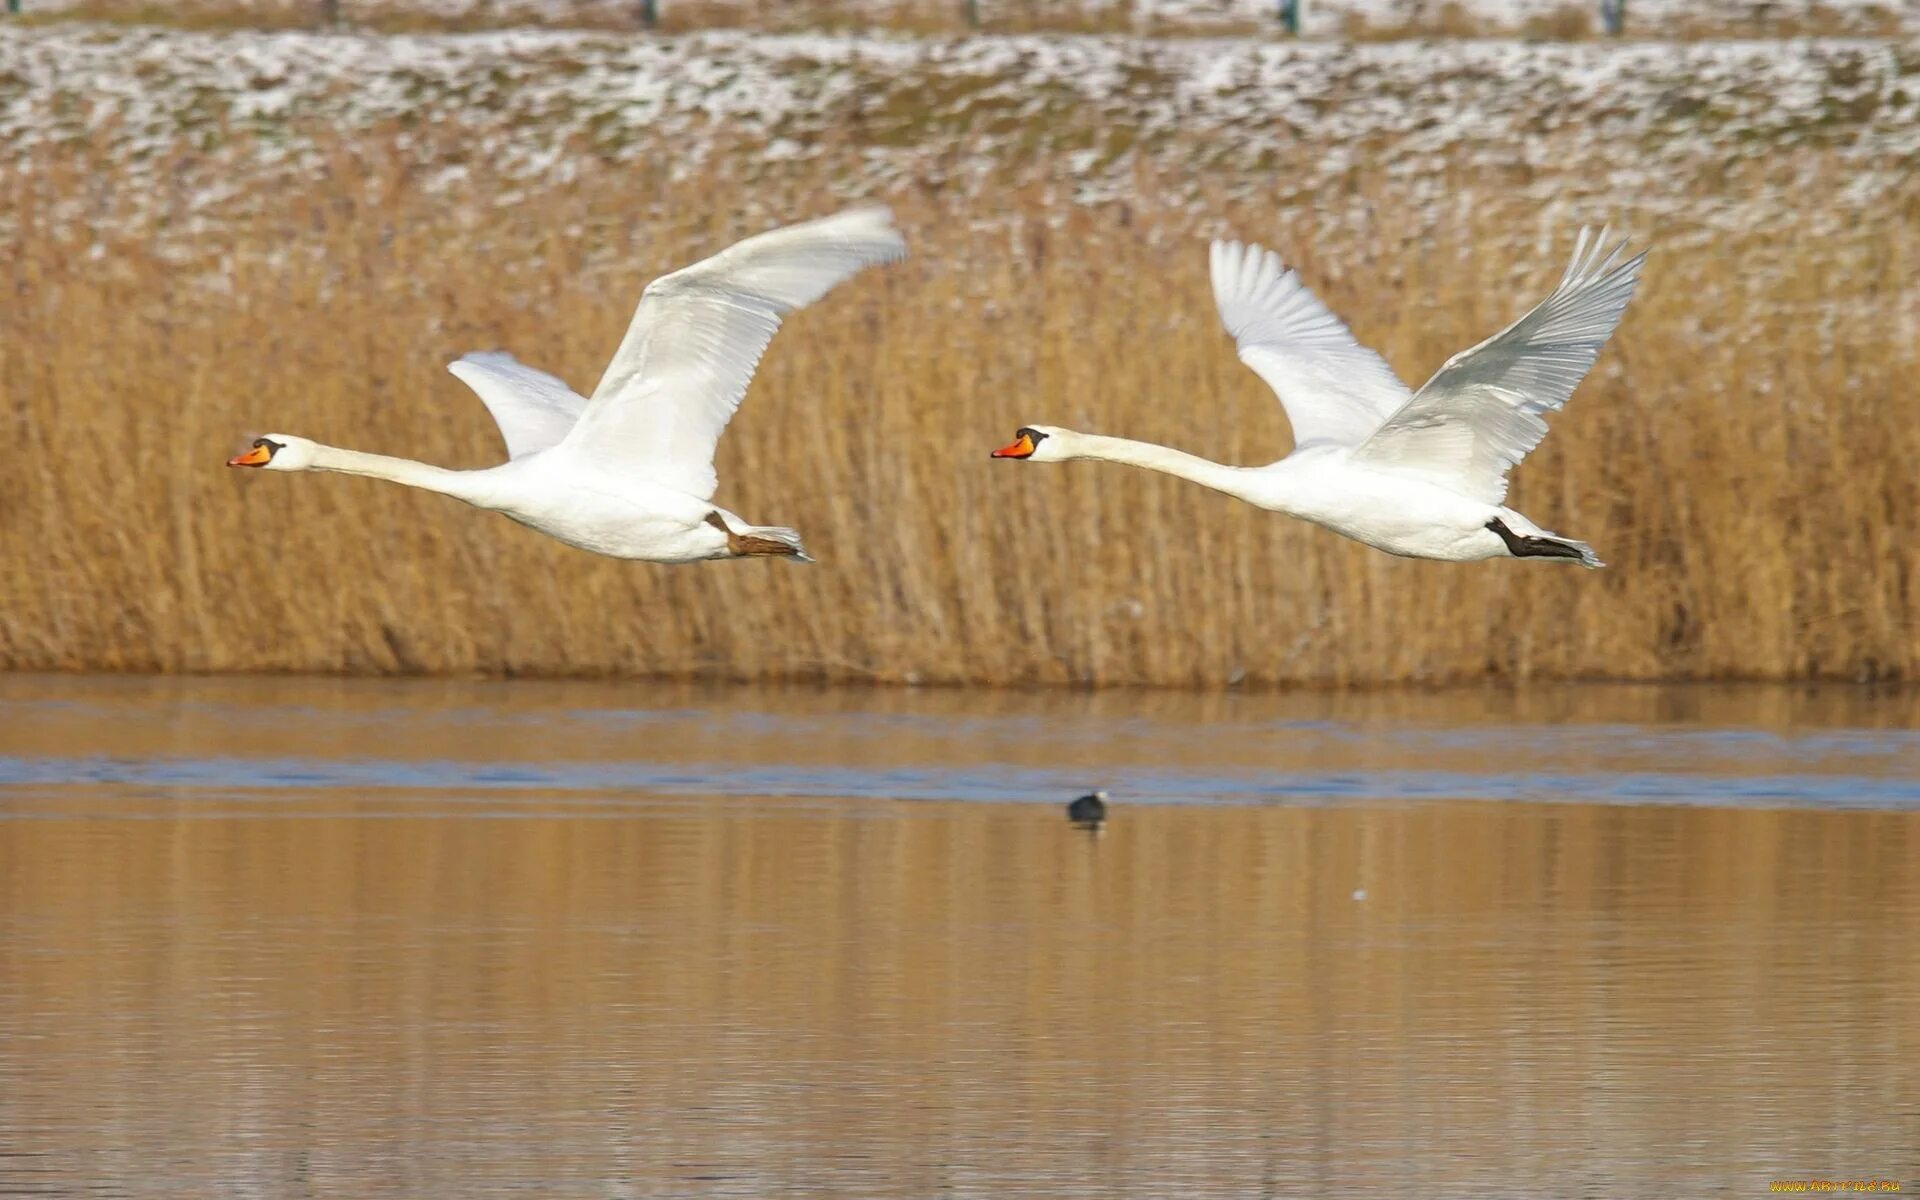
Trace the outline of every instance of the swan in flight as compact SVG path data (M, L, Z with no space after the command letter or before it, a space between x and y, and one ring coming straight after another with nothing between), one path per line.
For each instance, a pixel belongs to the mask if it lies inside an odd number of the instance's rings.
M1211 245L1211 278L1218 311L1241 359L1277 393L1295 434L1295 451L1265 467L1229 467L1159 445L1041 425L1026 426L992 457L1041 461L1100 459L1165 472L1308 521L1392 554L1458 562L1500 557L1567 559L1593 569L1603 565L1588 545L1542 529L1504 504L1508 473L1548 431L1542 414L1562 407L1589 370L1632 296L1645 255L1624 259L1625 241L1608 247L1608 232L1582 229L1571 262L1553 293L1501 333L1451 358L1417 393L1409 392L1379 355L1357 343L1343 323L1269 249L1218 240Z
M228 465L286 471L319 470L369 476L441 493L504 515L572 546L613 557L664 563L769 555L808 561L798 535L788 527L756 526L710 502L717 486L714 452L784 314L811 303L863 268L904 258L905 245L886 207L871 207L761 233L700 262L655 280L645 289L628 331L590 399L579 396L561 380L498 352L469 354L448 367L481 398L501 431L510 460L482 470L451 470L404 459L337 448L290 435L266 434Z

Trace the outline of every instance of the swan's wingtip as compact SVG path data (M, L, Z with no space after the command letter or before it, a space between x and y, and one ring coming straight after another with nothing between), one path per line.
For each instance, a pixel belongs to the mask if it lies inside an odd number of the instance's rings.
M497 349L466 352L448 364L448 369L451 370L463 364L469 364L482 366L501 363L517 363L517 359L509 352Z
M868 203L846 208L824 219L829 222L845 224L863 224L872 226L876 231L883 231L897 235L899 231L892 207L885 203Z
M1250 262L1256 260L1262 249L1256 244L1236 238L1214 238L1210 244L1210 263L1216 275L1223 273L1236 274Z

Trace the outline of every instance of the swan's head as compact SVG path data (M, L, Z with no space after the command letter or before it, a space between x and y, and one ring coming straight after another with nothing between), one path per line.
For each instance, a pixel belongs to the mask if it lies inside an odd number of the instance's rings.
M1066 439L1060 436L1068 431L1048 426L1024 426L1016 431L1015 442L991 452L992 458L1023 459L1037 461L1062 461L1068 457Z
M255 467L273 470L299 471L308 469L312 465L315 444L307 439L271 432L255 439L248 450L227 460L230 467Z

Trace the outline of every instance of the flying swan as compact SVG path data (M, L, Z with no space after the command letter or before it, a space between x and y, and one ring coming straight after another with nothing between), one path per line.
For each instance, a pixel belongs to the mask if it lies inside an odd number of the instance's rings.
M1265 467L1229 467L1159 445L1041 425L1026 426L992 457L1040 461L1094 458L1165 472L1322 526L1394 555L1455 561L1500 557L1568 559L1593 569L1603 565L1587 544L1551 533L1504 505L1508 473L1548 431L1541 414L1562 408L1614 330L1634 290L1645 253L1622 261L1626 242L1607 248L1608 232L1582 229L1570 264L1553 293L1501 333L1451 358L1417 393L1410 393L1379 355L1357 343L1345 327L1269 249L1232 242L1211 243L1211 276L1217 309L1242 358L1277 394L1295 433L1295 451Z
M714 451L783 315L813 302L865 267L904 258L905 245L886 208L874 206L769 231L654 281L645 289L628 331L590 399L581 397L559 379L499 352L468 354L448 367L481 398L504 436L509 462L480 470L450 470L405 459L341 449L285 434L266 434L228 465L285 471L331 471L372 477L434 491L507 516L575 547L619 558L665 563L770 555L808 561L797 533L785 527L755 526L710 502L717 485Z

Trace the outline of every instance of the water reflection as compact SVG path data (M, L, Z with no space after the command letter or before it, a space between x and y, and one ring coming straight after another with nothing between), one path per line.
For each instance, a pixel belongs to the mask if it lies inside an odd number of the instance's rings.
M1762 1194L1771 1178L1920 1178L1920 815L1892 808L1340 798L1287 804L1165 805L1123 796L1099 839L1070 828L1058 805L891 800L878 783L844 799L349 779L248 787L247 762L633 763L858 768L848 779L997 762L1086 779L1096 770L1363 771L1383 746L1476 777L1540 738L1587 738L1583 774L1627 767L1678 776L1696 748L1729 737L1749 749L1691 763L1698 776L1920 779L1886 707L1827 709L1826 719L1665 722L1554 698L1558 714L1467 710L1458 698L1167 700L1037 695L980 704L965 696L704 694L567 688L5 681L0 751L16 762L97 761L132 765L80 783L37 777L1 789L0 829L0 1193L303 1196L1469 1196ZM229 762L218 783L153 778L154 763Z

